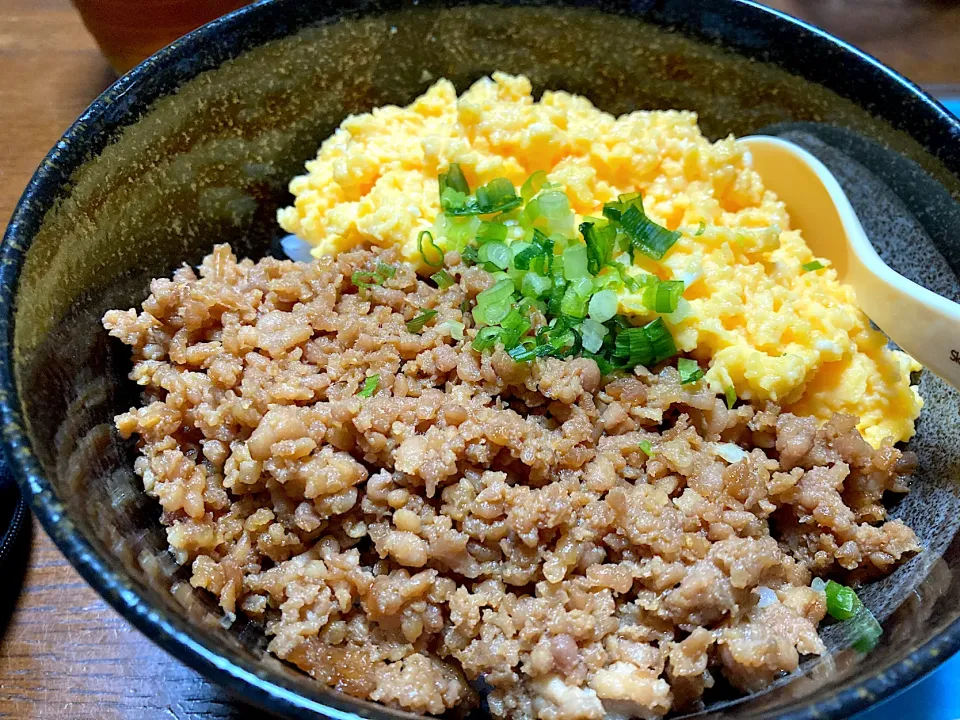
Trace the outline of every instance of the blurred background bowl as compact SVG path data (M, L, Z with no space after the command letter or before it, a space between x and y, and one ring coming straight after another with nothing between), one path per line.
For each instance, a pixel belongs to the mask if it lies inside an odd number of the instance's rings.
M238 254L261 256L276 247L275 209L288 201L287 182L346 115L389 103L406 104L441 76L460 88L495 70L527 74L538 92L548 87L580 93L608 112L672 108L697 110L704 133L713 138L767 131L788 135L817 153L837 174L881 253L899 271L956 300L960 252L960 124L910 83L862 53L811 27L749 2L681 0L472 5L438 0L333 3L280 0L254 4L180 39L120 79L72 126L36 172L7 229L0 266L0 406L4 449L25 496L55 542L85 578L121 613L163 648L250 702L291 717L351 712L367 717L400 717L398 712L330 692L266 654L262 627L240 620L227 629L212 598L192 588L168 552L157 505L143 494L132 467L133 447L113 432L112 416L136 403L137 389L127 378L129 353L108 338L98 322L105 309L136 306L146 295L150 278L167 275L182 262L197 263L215 242L231 242ZM843 718L913 681L960 647L960 568L957 395L930 376L921 379L928 405L913 444L924 463L913 492L893 510L916 528L927 550L862 595L887 631L877 648L865 657L845 648L841 637L827 630L829 656L810 660L771 691L746 698L714 693L702 717Z

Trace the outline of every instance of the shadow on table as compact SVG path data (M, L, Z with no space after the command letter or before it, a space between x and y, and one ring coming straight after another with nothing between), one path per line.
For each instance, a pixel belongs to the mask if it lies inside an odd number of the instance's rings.
M2 640L14 611L18 598L22 589L29 558L33 533L32 517L28 513L24 519L22 528L2 563L3 587L0 591L0 640Z

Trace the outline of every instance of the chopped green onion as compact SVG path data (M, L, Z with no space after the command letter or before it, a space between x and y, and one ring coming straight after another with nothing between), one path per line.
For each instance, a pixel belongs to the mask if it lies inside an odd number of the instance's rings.
M620 331L615 340L614 356L625 360L625 365L630 366L642 365L647 366L654 365L675 355L677 351L673 339L661 317L641 328L629 328Z
M450 163L447 173L443 173L439 175L440 194L442 195L445 190L449 188L464 195L470 195L470 188L464 175L458 163Z
M817 260L812 261L801 265L804 272L816 271L824 268L825 267L822 263Z
M521 188L521 196L524 202L529 203L534 197L540 191L547 180L547 175L545 171L540 170L535 172L526 180Z
M383 282L377 277L375 273L369 272L355 271L351 276L351 282L357 287L361 289L365 289L375 285L379 285Z
M435 244L432 233L428 230L424 230L419 233L417 242L418 246L418 250L425 264L434 267L442 267L444 259L443 251Z
M482 306L478 306L474 308L473 315L475 320L478 324L493 325L497 325L512 311L510 300L503 300Z
M620 332L616 337L614 355L625 360L625 365L631 366L652 364L653 354L649 339L642 328L629 328Z
M638 443L639 448L649 457L653 457L654 451L652 445L650 441L645 439Z
M553 287L548 301L547 310L547 314L551 316L556 316L560 315L560 306L565 293L567 283L561 278L554 278L553 283Z
M551 279L532 272L527 272L523 277L520 290L523 297L534 299L539 298L551 290L553 283Z
M599 323L606 322L615 316L618 308L619 302L616 292L610 289L606 289L598 292L592 296L589 303L588 312L590 318Z
M498 268L505 271L508 268L513 257L512 252L508 246L501 242L490 242L481 245L478 254L478 259L482 262L490 262Z
M481 292L477 296L477 306L482 307L494 303L506 301L511 297L515 289L513 281L508 279L502 279L492 286Z
M438 311L430 309L425 309L421 308L421 313L406 323L407 332L418 333L422 331L427 322L438 314Z
M378 261L375 272L356 271L351 276L351 280L355 286L361 289L365 289L377 285L382 285L386 280L394 277L396 273L396 267Z
M738 398L734 387L733 386L729 386L724 389L724 393L726 402L728 409L732 409L734 406Z
M562 255L563 259L563 271L565 279L570 280L588 277L588 265L587 250L586 246L579 243L575 243L564 250Z
M827 611L831 616L839 620L846 620L853 617L859 608L860 602L855 592L852 588L842 585L830 579L824 589L826 595Z
M587 313L587 301L577 293L577 289L573 283L567 286L560 302L559 311L563 315L581 319L585 317Z
M517 194L512 183L507 178L496 178L485 185L477 188L475 197L470 197L470 188L459 166L453 162L447 172L439 175L440 206L446 215L458 217L462 216L483 215L509 211L521 205L523 201Z
M827 611L832 617L844 621L844 627L848 639L857 651L865 653L873 649L884 631L871 611L865 607L852 589L832 580L824 581L820 578L814 578L811 584L811 588L826 595Z
M519 251L514 257L514 266L520 270L529 270L531 262L538 258L543 253L539 245L531 244Z
M696 237L703 235L706 229L707 225L705 221L701 220L699 223L698 228L694 235Z
M565 193L558 191L548 191L542 193L527 204L523 214L523 219L530 225L544 230L547 235L559 234L565 237L574 235L574 215L569 203L569 199Z
M534 230L532 243L524 245L514 256L514 266L520 270L532 270L541 274L548 274L553 267L554 253L553 249L554 245L553 241L538 230Z
M522 203L522 199L518 196L512 183L508 179L500 177L493 180L483 186L478 188L476 192L476 200L478 208L481 214L485 214L497 212L506 212L517 207Z
M876 645L883 632L882 628L870 610L861 604L854 617L847 622L847 635L853 646L858 652L865 653L871 651Z
M431 278L437 285L439 289L445 289L453 286L455 282L452 276L445 270L441 270L431 276Z
M636 279L614 255L638 251L658 260L679 235L648 220L639 193L624 194L604 207L604 218L584 217L577 236L570 200L559 186L546 183L545 173L533 173L519 193L507 179L498 177L472 194L460 170L452 166L441 182L442 211L434 225L448 248L459 251L465 264L476 264L491 273L495 283L460 310L465 314L471 311L478 330L471 345L479 351L501 345L517 362L527 362L537 357L566 357L579 354L594 360L605 375L642 364L652 366L677 355L677 347L662 317L642 327L633 327L626 317L617 315L620 291L645 292L645 301L659 314L675 316L682 301L683 283L677 280L661 282L649 272ZM508 212L526 203L524 208L504 222L483 221L478 217L495 211ZM703 375L696 362L685 359L679 365L688 381ZM432 276L440 287L456 282L451 276L438 273ZM433 257L435 244L427 240L420 253ZM548 321L532 332L534 317Z
M644 293L644 303L655 312L663 314L669 314L675 312L684 289L683 281L671 280L673 281L658 281L647 287Z
M454 320L447 320L445 324L450 330L451 336L454 340L458 341L463 340L464 334L464 323Z
M582 277L571 281L569 285L580 298L586 301L590 298L594 291L593 284L591 280L587 277Z
M615 227L611 225L600 227L591 222L583 222L580 226L580 230L584 238L588 256L589 271L596 276L602 268L610 264L616 241L617 232Z
M704 375L703 371L695 359L684 358L678 358L677 368L680 376L681 384L691 384L701 379Z
M581 333L581 338L584 349L593 353L597 352L601 349L605 336L610 332L605 326L596 320L588 318L583 321L580 327Z
M366 378L363 387L357 394L360 397L367 398L372 397L378 387L380 378L379 373Z
M642 328L650 340L654 354L653 363L655 364L672 357L677 354L677 349L672 336L662 318L658 318Z
M524 316L517 308L513 308L500 324L507 330L517 330L524 327L524 333L530 326L530 324Z
M433 226L437 236L447 240L445 247L462 251L474 240L481 224L480 218L476 216L455 216L440 212Z
M631 250L638 251L655 260L660 260L678 239L682 234L677 231L671 231L653 222L635 205L630 205L622 214L620 223L630 238L630 244Z
M520 343L507 351L509 356L516 362L528 362L532 360L536 357L535 349L521 344Z
M481 221L476 237L478 243L482 244L488 242L502 242L507 239L508 227L500 223Z
M502 329L498 327L484 327L478 331L471 345L475 350L480 351L493 347L499 338Z

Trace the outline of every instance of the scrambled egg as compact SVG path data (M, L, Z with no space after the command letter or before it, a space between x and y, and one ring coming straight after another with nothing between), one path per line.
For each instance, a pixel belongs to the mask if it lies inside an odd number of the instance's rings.
M825 419L840 411L860 416L860 431L871 444L910 439L923 402L909 378L920 367L911 357L886 347L886 341L857 307L852 289L838 283L834 270L803 271L802 265L815 259L774 194L765 189L748 156L731 138L712 143L701 135L692 112L636 112L616 118L595 108L587 99L562 92L547 92L535 103L528 79L497 73L476 83L458 99L452 83L442 79L407 108L385 107L347 119L290 186L296 204L278 211L280 225L314 245L313 255L334 254L364 243L398 247L404 259L419 266L418 231L432 228L439 210L437 175L459 162L472 188L503 176L519 187L533 171L543 170L566 190L577 216L596 215L621 193L642 191L646 213L655 221L683 235L659 263L639 256L632 270L685 281L684 299L676 312L665 317L679 349L710 365L705 378L718 393L732 386L742 400L777 402L788 410ZM640 316L650 315L640 296L624 291L620 297L620 312Z

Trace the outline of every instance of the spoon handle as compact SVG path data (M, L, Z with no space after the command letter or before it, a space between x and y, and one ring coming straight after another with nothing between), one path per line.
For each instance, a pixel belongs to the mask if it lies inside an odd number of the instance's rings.
M878 257L865 236L861 239L871 250L865 251L861 243L851 243L848 261L850 280L855 289L858 304L876 325L900 347L927 368L955 387L960 388L960 306L896 273ZM852 252L854 245L859 245L859 253Z

